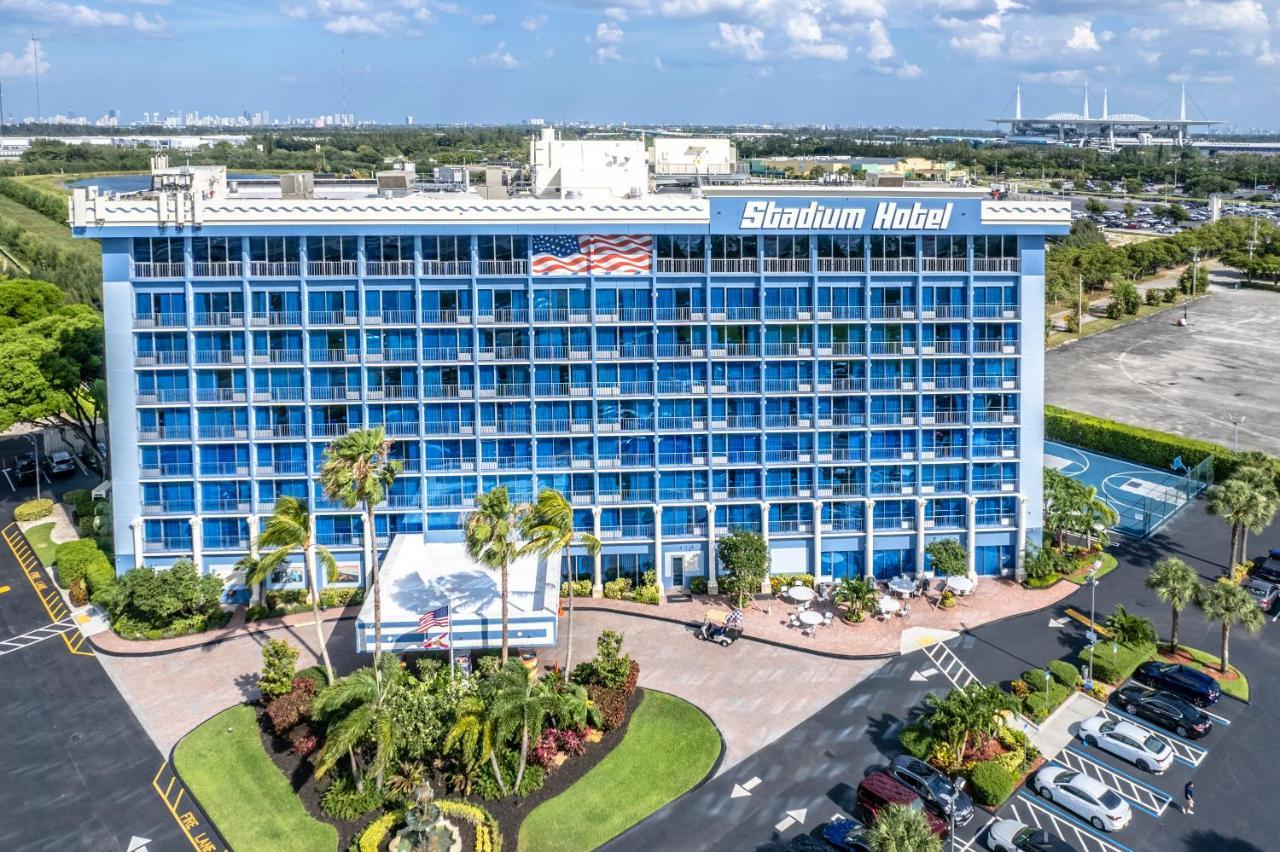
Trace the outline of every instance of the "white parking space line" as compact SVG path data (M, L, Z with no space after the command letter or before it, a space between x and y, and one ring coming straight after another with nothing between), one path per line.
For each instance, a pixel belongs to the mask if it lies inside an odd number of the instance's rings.
M12 478L10 476L9 470L10 469L6 468L2 470L4 477L9 486L11 490L16 492L16 487L13 482Z
M0 640L0 656L19 651L29 646L60 635L75 629L77 626L74 620L68 618L8 639Z
M1201 712L1213 720L1215 724L1226 726L1231 726L1231 720L1211 712L1204 708L1200 708Z
M1070 746L1058 755L1055 762L1082 773L1099 781L1135 806L1159 818L1172 800L1172 796L1129 775L1123 771L1111 768L1078 750L1074 746Z
M1037 800L1028 792L1024 791L1012 800L1010 806L1013 818L1027 825L1046 830L1070 844L1080 852L1133 852L1130 848L1083 824L1077 822L1063 811Z
M1170 746L1176 759L1185 764L1194 767L1198 767L1207 754L1207 749L1193 744L1176 736L1152 727L1139 718L1117 710L1111 707L1106 707L1103 712L1108 718L1114 721L1124 721L1133 723Z

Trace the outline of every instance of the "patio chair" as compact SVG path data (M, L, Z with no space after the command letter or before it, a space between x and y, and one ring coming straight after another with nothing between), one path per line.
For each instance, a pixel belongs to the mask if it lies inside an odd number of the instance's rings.
M825 612L823 615L823 620L824 624L829 625L833 620L833 613L829 612Z
M904 603L898 613L899 617L906 617L910 614L910 609L908 604Z

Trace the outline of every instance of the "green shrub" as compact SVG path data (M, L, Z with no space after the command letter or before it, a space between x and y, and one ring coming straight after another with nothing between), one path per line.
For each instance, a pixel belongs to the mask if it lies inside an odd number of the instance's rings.
M342 821L352 820L379 807L384 801L383 795L373 783L366 783L363 792L357 791L353 783L345 776L335 781L321 797L321 808L332 818Z
M1029 589L1040 589L1052 587L1062 580L1062 575L1054 573L1041 577L1026 579L1022 584Z
M1134 645L1117 644L1113 653L1113 644L1108 642L1099 642L1093 653L1093 681L1114 685L1118 684L1129 677L1139 664L1148 659L1155 651L1156 647L1154 643L1141 643ZM1089 648L1084 648L1077 655L1078 664L1088 667L1090 658Z
M977 763L969 773L969 778L972 794L975 800L985 805L994 806L1002 804L1011 795L1018 780L1017 776L997 760L988 760Z
M927 726L919 723L914 723L905 726L899 733L899 743L906 752L919 759L925 760L931 752L934 744L934 738Z
M116 570L105 558L101 561L95 561L89 564L85 573L85 578L90 596L106 592L116 585Z
M483 798L491 801L501 799L503 795L496 779L490 761L485 761L474 784L474 791ZM545 780L545 773L541 767L529 760L520 784L514 793L520 798L527 797L541 788ZM499 755L499 767L502 772L506 787L510 790L515 777L519 759L519 752L508 748Z
M109 569L110 565L95 541L88 539L79 539L57 545L55 552L56 573L59 584L65 588L69 588L71 582L78 578L85 578L92 565L104 565Z
M568 597L570 593L570 586L572 586L572 593L574 597L590 597L592 593L592 588L593 582L590 578L585 580L567 581L561 583L560 592L560 597Z
M320 608L325 609L357 605L363 601L363 590L356 588L326 588L319 591L318 601Z
M262 648L263 667L258 682L259 691L265 696L275 698L291 692L299 650L284 640L270 639Z
M632 583L630 579L626 578L617 578L604 584L603 594L605 598L614 599L622 599L632 590Z
M777 574L769 576L771 590L774 595L780 594L783 589L793 586L797 581L810 588L813 588L814 582L814 577L810 574Z
M31 500L18 505L14 511L14 520L20 522L35 521L49 516L53 509L54 504L53 500L45 498Z
M1144 301L1149 306L1154 306L1159 304L1161 300L1161 294L1158 288L1150 288L1145 293Z
M126 635L121 625L127 626L128 635L145 634L152 630L169 635L187 635L196 624L211 627L224 624L228 616L219 607L224 581L217 575L204 575L188 560L178 560L171 569L160 571L147 567L133 569L118 578L115 586L102 596L101 604L107 611L117 632Z
M1163 303L1171 303L1175 302L1180 292L1178 287L1170 287L1163 290L1161 296Z
M69 587L69 595L72 605L76 607L84 606L88 603L90 598L86 582L84 577L76 577L72 581Z
M1044 669L1030 669L1025 671L1021 674L1020 678L1033 693L1044 693L1046 689L1051 687L1053 682L1051 676L1046 684L1046 673Z
M71 507L77 523L83 518L92 518L94 503L90 489L72 489L62 494L62 501Z
M691 594L704 595L708 593L708 578L704 575L699 575L691 578L688 582L688 588Z
M299 679L308 680L315 684L317 690L322 689L328 682L326 673L322 665L314 665L307 668L299 670L295 675L295 681Z
M1029 718L1038 723L1044 720L1066 700L1071 691L1059 683L1051 681L1048 692L1043 691L1033 692L1023 700L1024 711ZM1043 688L1043 678L1041 678L1041 685Z
M1105 309L1105 317L1112 320L1120 320L1125 316L1122 304L1118 299L1113 298L1108 304Z
M627 599L636 602L657 605L660 599L660 595L659 590L656 584L647 584L641 586L626 596Z
M1074 666L1063 660L1053 660L1047 664L1054 680L1069 689L1075 689L1080 683L1080 673Z
M358 852L379 852L383 842L391 831L404 817L403 813L399 811L393 811L384 814L369 824L361 833L358 840Z

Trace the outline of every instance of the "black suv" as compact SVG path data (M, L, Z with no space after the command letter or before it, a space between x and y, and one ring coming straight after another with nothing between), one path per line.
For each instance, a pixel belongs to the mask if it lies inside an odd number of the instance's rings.
M1191 667L1179 664L1151 661L1141 664L1133 675L1133 679L1139 683L1169 692L1200 707L1207 707L1217 702L1221 694L1217 681L1208 675Z
M23 453L15 457L13 469L15 482L19 484L25 484L35 482L39 470L34 453Z
M922 798L928 806L946 820L954 807L954 823L959 826L967 824L974 816L973 800L962 790L956 790L952 781L936 768L908 754L903 754L894 758L889 769L891 775Z
M1116 691L1113 695L1114 702L1128 713L1153 723L1186 739L1198 739L1208 734L1212 729L1212 720L1202 712L1171 693L1146 688L1136 685L1130 685Z
M1268 557L1253 573L1254 577L1269 583L1280 584L1280 548L1270 550Z

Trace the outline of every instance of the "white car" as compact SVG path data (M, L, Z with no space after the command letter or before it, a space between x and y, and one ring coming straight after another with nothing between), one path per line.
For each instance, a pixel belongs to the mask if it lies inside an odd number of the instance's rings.
M1099 781L1074 770L1052 765L1041 769L1035 774L1033 788L1046 800L1054 803L1076 814L1101 831L1114 831L1122 829L1131 821L1132 813L1128 803Z
M1110 720L1105 714L1099 714L1080 723L1078 737L1087 744L1111 753L1147 772L1159 774L1167 770L1173 760L1173 752L1169 744L1142 727L1127 721Z

